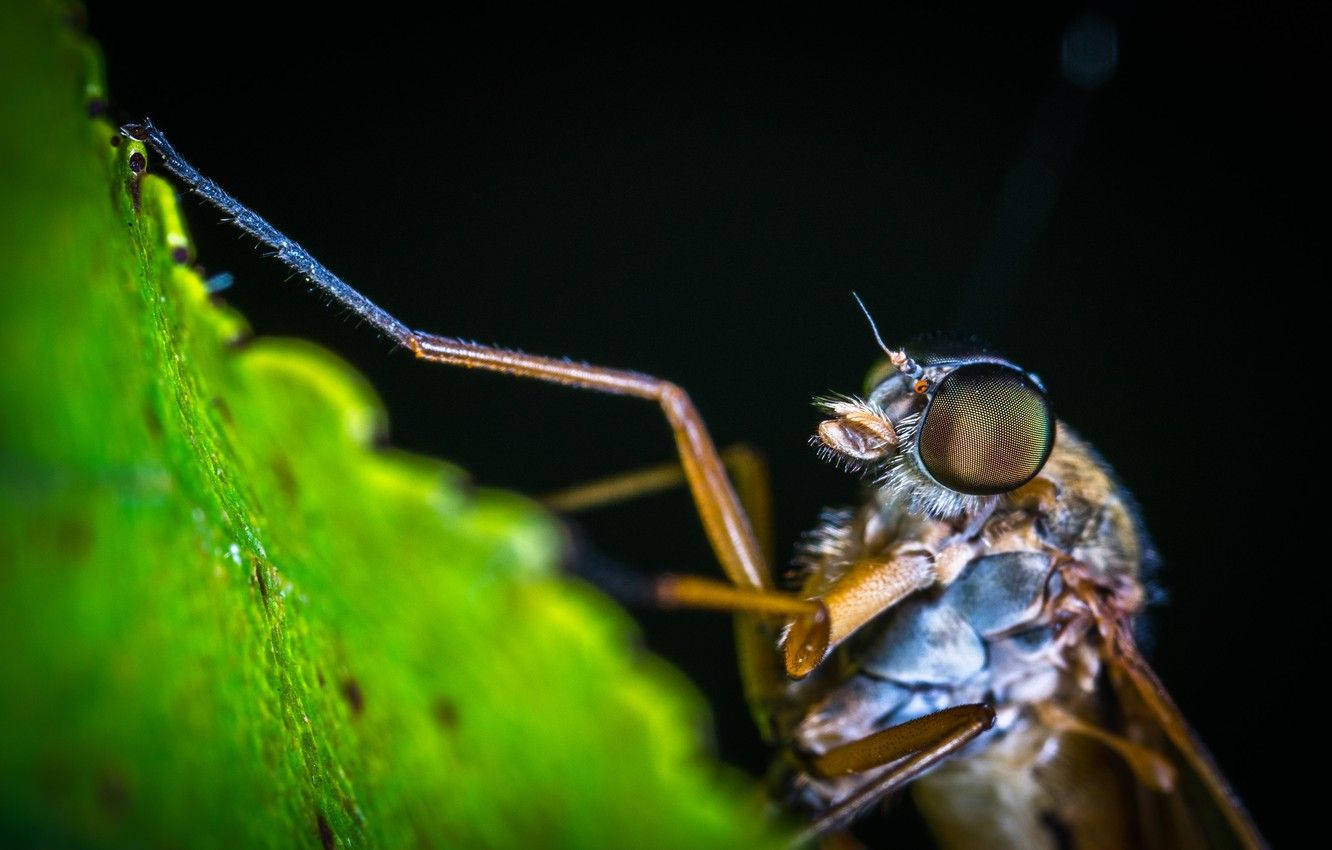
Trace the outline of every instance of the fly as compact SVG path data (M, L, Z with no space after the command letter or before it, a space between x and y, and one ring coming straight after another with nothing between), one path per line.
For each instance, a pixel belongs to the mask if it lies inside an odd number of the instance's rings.
M120 130L159 153L167 169L295 271L418 358L651 401L659 406L672 428L682 474L727 581L672 575L654 581L653 598L661 605L722 609L738 615L737 650L751 708L779 752L774 791L784 803L808 813L807 842L843 829L865 810L908 786L939 841L948 846L1264 846L1249 817L1136 648L1131 625L1147 599L1141 568L1148 548L1127 496L1091 448L1055 417L1041 379L1011 361L976 350L913 352L890 348L873 332L886 358L872 371L864 394L821 400L827 415L811 441L828 459L865 476L868 486L859 506L828 512L802 547L797 587L786 587L773 576L762 524L763 497L754 486L733 487L726 461L743 473L747 459L721 456L686 391L651 375L517 352L411 329L330 272L311 255L189 165L150 121ZM563 508L581 507L659 486L681 473L667 470L570 491L553 500Z

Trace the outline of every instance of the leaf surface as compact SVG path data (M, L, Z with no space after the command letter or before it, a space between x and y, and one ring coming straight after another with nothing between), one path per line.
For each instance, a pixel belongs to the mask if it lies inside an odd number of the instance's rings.
M89 102L104 102L98 53L43 5L16 4L0 36L0 186L0 642L0 844L272 847L753 846L774 841L740 779L705 757L699 743L707 713L687 681L667 665L635 650L633 624L603 597L557 576L558 526L528 501L508 493L469 490L455 467L375 446L385 415L368 384L337 357L301 341L259 339L240 346L245 321L211 301L197 272L172 186L152 174L136 179L129 164L138 144L111 145L112 125L87 116Z

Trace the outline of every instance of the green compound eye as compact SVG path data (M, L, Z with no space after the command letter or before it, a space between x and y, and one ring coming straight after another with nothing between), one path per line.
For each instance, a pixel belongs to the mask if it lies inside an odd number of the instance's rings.
M1011 491L1032 479L1041 469L1053 448L1055 423L1045 393L1030 377L1014 367L999 363L987 362L961 365L941 380L923 415L917 443L918 456L927 472L939 483L958 492L976 495L991 495Z

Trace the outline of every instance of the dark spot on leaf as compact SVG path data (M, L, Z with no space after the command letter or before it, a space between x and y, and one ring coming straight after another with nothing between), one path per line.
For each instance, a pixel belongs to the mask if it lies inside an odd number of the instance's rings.
M234 424L234 418L229 406L223 398L219 396L214 396L211 400L212 406L217 410L220 417L223 421L229 425Z
M298 494L298 487L295 475L288 459L283 455L275 455L269 462L279 488L288 501L295 502Z
M188 249L183 246L178 246L173 249L171 254L173 262L182 265L188 262L189 256Z
M113 134L110 138L110 145L114 148L118 148L122 143L122 137L118 134Z
M106 102L99 98L95 98L88 101L86 105L87 113L90 118L95 118L105 114L107 106Z
M457 728L459 721L459 714L456 704L451 700L445 697L438 697L433 706L433 714L436 721L446 730L452 731Z
M268 603L268 591L263 564L259 558L255 557L252 560L254 577L263 603L266 607Z
M317 684L322 690L326 685L326 680L322 669L317 669L316 672Z
M92 526L85 518L77 516L66 516L61 519L56 529L56 540L58 551L62 557L71 560L80 560L86 557L91 549L94 538Z
M336 846L336 840L331 827L322 812L316 812L316 823L319 840L322 847L326 850L330 850Z
M354 715L360 715L364 707L364 696L358 681L354 678L349 677L342 682L341 691L351 710Z
M163 430L162 423L155 406L150 402L146 401L143 406L143 416L150 437L156 440L161 438Z
M117 818L123 817L129 807L130 791L126 777L119 771L112 769L104 769L99 777L96 789L97 802L104 811Z

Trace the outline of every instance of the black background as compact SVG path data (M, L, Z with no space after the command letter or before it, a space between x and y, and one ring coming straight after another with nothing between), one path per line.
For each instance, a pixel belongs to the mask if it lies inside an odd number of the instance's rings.
M929 332L979 336L1044 377L1059 415L1101 449L1137 497L1162 555L1170 602L1157 611L1155 666L1271 840L1288 834L1281 768L1304 679L1286 659L1323 651L1323 639L1290 602L1305 591L1315 531L1298 515L1307 487L1277 476L1309 466L1288 388L1307 386L1290 352L1322 272L1302 191L1311 179L1309 113L1325 110L1310 58L1327 30L1311 11L1108 9L1119 40L1116 76L1092 93L1060 79L1060 35L1081 10L982 15L956 10L736 23L697 19L529 19L519 14L426 18L363 6L301 19L262 5L228 4L212 9L92 3L89 28L106 49L113 118L153 117L187 158L410 326L658 374L689 388L721 444L747 440L771 460L783 553L823 507L855 499L855 482L818 461L805 443L818 418L808 399L829 390L855 392L877 351L849 292L862 292L890 342ZM388 403L394 444L456 460L481 483L534 493L671 456L662 417L647 404L420 365L292 281L194 201L186 204L204 266L237 276L226 296L260 332L318 339L365 372ZM721 756L756 774L767 758L741 704L725 617L638 611L648 644L682 666L712 701ZM644 568L717 572L685 497L676 494L606 511L578 522L598 548Z

